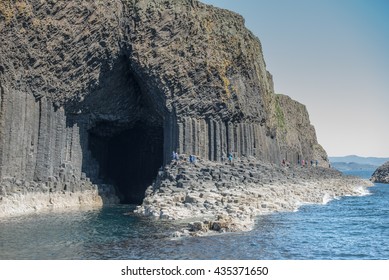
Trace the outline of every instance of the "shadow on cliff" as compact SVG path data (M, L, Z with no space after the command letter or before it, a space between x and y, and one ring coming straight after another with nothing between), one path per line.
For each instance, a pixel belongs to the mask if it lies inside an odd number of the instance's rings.
M83 173L94 183L101 187L106 184L113 185L121 203L141 204L146 188L151 184L163 162L164 133L163 116L158 112L157 107L165 104L156 104L145 81L138 78L131 68L130 59L126 56L120 56L110 65L103 67L97 82L79 102L69 103L66 108L67 122L68 126L78 125L82 160L81 164Z

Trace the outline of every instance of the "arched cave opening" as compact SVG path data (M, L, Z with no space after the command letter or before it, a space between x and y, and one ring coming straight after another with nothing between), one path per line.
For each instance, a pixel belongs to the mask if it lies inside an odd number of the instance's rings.
M115 186L116 192L120 199L121 203L140 204L143 200L146 188L151 184L156 177L159 168L163 165L164 157L164 117L166 112L164 105L164 95L152 86L148 80L138 76L132 68L130 60L125 56L119 56L111 66L101 73L98 85L90 94L86 96L79 110L89 112L88 118L87 141L88 148L84 154L84 171L94 182L110 184ZM80 122L85 122L81 115Z
M100 133L94 133L103 131L108 126L113 126L105 121L96 125L89 135L89 147L93 157L98 162L99 168L99 177L103 182L114 184L121 203L130 204L141 204L144 197L145 190L152 182L155 178L159 169L163 163L163 126L152 126L142 123L137 123L131 128L126 129L111 135L104 136Z

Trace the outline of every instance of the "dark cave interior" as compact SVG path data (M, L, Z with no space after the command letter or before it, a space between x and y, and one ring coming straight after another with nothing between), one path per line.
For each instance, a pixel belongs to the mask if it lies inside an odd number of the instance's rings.
M92 127L88 129L88 148L94 161L98 163L98 171L93 172L91 179L105 183L113 184L122 203L141 204L146 189L156 177L159 168L163 165L164 133L163 117L164 111L164 101L161 94L150 86L150 82L141 79L134 73L126 56L118 58L111 69L101 75L99 87L86 97L83 108L94 108L91 117Z
M162 166L163 160L163 127L151 127L147 125L138 123L133 128L127 129L111 136L105 137L91 133L89 136L89 146L93 156L99 164L99 175L100 179L106 182L112 182L115 186L121 203L130 204L141 204L144 197L145 190L152 182L156 176L158 169Z

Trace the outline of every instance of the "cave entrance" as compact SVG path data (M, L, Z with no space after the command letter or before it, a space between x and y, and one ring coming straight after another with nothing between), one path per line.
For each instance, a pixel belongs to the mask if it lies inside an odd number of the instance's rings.
M98 84L93 87L91 93L86 95L81 103L69 104L69 111L80 112L74 114L73 118L78 118L81 127L85 127L87 131L87 139L80 144L89 146L83 150L83 171L92 181L98 184L109 184L115 186L116 192L120 199L121 203L142 204L146 189L156 177L159 169L164 163L166 140L164 134L171 135L171 129L165 125L165 120L168 116L165 104L165 95L152 85L149 80L141 78L131 67L131 61L126 55L118 57L109 68L102 68Z
M125 129L112 135L105 136L101 133L107 127L112 127L113 124L105 122L96 125L89 135L89 146L93 156L98 163L99 169L99 177L103 182L114 184L121 203L130 204L141 204L144 197L145 191L155 178L159 169L163 163L163 126L152 126L141 123L137 123L131 128Z

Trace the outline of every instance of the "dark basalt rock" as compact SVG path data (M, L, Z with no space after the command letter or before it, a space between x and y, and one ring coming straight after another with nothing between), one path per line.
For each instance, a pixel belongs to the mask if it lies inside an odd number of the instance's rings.
M370 180L373 182L389 184L389 161L384 164L376 169L372 176Z
M0 178L18 178L30 182L47 182L50 177L62 177L72 181L88 179L97 184L115 184L123 202L139 203L144 195L144 191L156 176L159 168L171 160L172 151L214 161L220 161L231 151L235 157L251 157L278 164L284 157L291 162L314 159L325 165L328 156L318 143L305 106L285 96L274 94L272 76L266 69L260 42L244 25L244 19L235 13L206 5L194 0L141 0L85 1L21 0L16 2L3 0L0 4L0 34L2 41L0 48Z

